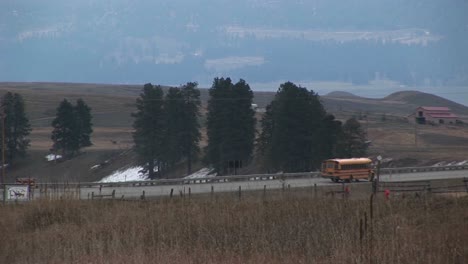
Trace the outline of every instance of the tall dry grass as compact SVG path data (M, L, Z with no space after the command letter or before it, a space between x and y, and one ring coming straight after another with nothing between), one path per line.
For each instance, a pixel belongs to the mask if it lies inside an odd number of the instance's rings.
M151 201L78 201L74 200L36 201L27 204L7 205L0 206L0 263L468 263L468 198L415 197L386 201L380 197L373 202L371 208L369 199L348 199L325 197L315 197L306 192L270 192L266 197L254 194L244 197L240 201L230 194L205 197L166 199Z

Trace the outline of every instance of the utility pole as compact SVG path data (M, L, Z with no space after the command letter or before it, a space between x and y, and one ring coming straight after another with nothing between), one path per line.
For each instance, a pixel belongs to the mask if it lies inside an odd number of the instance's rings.
M378 189L380 178L380 171L382 156L379 155L377 158L377 167L376 178L374 182L374 186L373 190L374 194L378 193Z

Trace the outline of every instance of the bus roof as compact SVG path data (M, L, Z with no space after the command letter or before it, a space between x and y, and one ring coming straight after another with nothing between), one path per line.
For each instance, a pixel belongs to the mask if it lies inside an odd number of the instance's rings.
M372 163L372 160L368 158L353 158L349 159L330 159L325 161L331 161L336 162L342 165L360 164L365 164Z

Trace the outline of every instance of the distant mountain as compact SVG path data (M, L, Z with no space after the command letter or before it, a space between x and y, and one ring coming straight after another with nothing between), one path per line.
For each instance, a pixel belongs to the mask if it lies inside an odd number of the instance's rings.
M435 95L416 91L404 91L394 93L386 97L379 99L375 99L353 96L329 96L329 95L321 97L323 103L328 111L337 113L342 112L368 113L377 114L388 114L406 116L412 113L418 106L443 106L448 107L455 113L462 116L468 116L468 107ZM340 91L338 95L342 94Z
M448 107L455 113L463 115L468 115L468 107L464 105L457 103L439 96L433 95L434 94L425 93L417 91L404 91L400 92L396 92L382 99L382 101L397 101L404 102L414 107L423 106L435 106Z
M335 92L331 92L325 95L325 97L340 98L360 98L360 97L352 93L343 91L333 91Z

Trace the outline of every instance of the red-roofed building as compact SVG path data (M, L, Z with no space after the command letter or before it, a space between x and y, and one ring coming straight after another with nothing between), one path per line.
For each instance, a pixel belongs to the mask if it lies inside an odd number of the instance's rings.
M422 124L430 123L433 124L456 124L459 119L459 117L451 112L451 110L447 107L434 107L422 106L417 108L415 112L409 117L414 117L415 122Z

